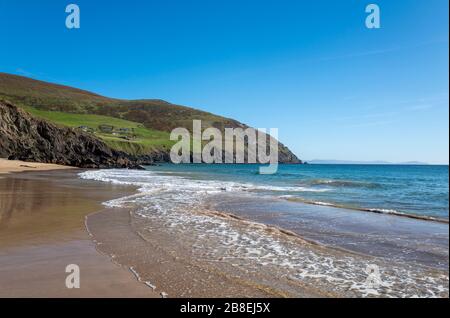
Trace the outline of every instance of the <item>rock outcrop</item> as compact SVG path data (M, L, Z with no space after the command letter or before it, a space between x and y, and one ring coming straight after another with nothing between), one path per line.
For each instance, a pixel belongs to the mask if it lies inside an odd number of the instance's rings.
M138 168L142 165L150 165L156 162L170 162L170 155L168 150L156 150L149 154L137 156L113 149L95 136L77 129L62 127L34 117L22 109L10 103L0 101L0 157L4 158L35 162L50 163L86 168ZM279 163L301 163L301 161L279 142Z
M93 136L71 128L57 126L42 120L33 117L23 110L9 103L0 102L0 157L19 160L47 163L52 163L85 168L137 168L142 164L151 164L154 160L153 156L134 157L112 149L104 143ZM157 154L155 158L163 161L168 158L168 154Z

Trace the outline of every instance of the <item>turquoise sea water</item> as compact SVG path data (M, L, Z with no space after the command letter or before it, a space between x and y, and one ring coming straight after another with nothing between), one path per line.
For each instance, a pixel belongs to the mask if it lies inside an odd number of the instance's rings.
M293 201L297 200L320 205L330 205L358 209L364 209L375 212L407 214L444 219L449 219L449 166L401 165L280 165L277 173L273 175L259 175L257 165L211 165L192 164L188 165L164 165L147 168L152 171L169 172L185 177L194 179L233 182L244 185L250 193L279 197Z
M105 202L106 207L131 209L131 222L141 237L151 240L155 233L168 234L195 263L202 262L219 266L231 266L231 272L241 269L246 273L261 273L261 266L273 266L270 277L278 277L275 284L279 283L280 277L289 277L295 281L311 280L312 285L322 284L352 295L365 295L369 292L363 282L367 264L375 264L380 267L386 287L384 291L376 291L376 295L402 297L448 295L449 234L448 227L448 166L380 166L358 165L280 165L276 175L259 175L257 165L179 165L165 164L158 166L147 166L145 171L120 169L87 171L79 174L81 178L137 187L137 192L132 195ZM315 242L307 248L292 237ZM170 239L165 243L174 243Z
M402 262L412 262L440 268L448 268L449 175L448 166L372 165L280 165L277 173L273 175L262 175L258 173L259 165L212 165L192 164L190 165L166 165L146 167L150 171L166 178L178 186L180 199L188 201L192 194L201 195L206 202L210 202L212 209L231 214L262 223L272 225L289 230L307 239L323 244ZM413 220L411 216L426 220ZM186 195L183 183L188 190ZM435 222L429 220L438 220L444 222Z

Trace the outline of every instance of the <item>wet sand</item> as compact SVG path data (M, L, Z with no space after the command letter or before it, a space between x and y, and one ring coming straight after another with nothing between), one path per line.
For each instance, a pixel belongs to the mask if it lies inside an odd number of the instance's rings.
M110 258L98 252L85 227L85 215L103 209L101 202L133 193L133 187L115 186L77 179L78 170L53 170L4 174L0 179L0 297L161 297L150 288L139 282L130 270L113 263ZM67 274L64 269L70 264L77 264L80 268L80 289L68 289L65 285Z
M134 194L136 189L132 187L79 179L77 175L81 170L55 170L6 174L0 181L0 297L211 297L286 297L293 296L270 287L242 277L235 277L208 267L189 262L189 258L180 249L179 238L175 238L165 231L155 231L152 242L139 235L134 226L128 209L104 209L101 202ZM68 289L65 285L67 274L64 269L70 264L77 264L80 268L81 276L80 289ZM298 291L297 296L310 297L327 295L304 285Z
M143 283L155 290L158 294L162 294L168 297L194 297L198 298L213 297L248 297L253 298L282 297L322 297L332 295L308 285L301 286L297 285L295 293L289 293L271 284L267 284L261 277L255 278L252 273L243 274L234 270L230 272L200 259L193 258L189 251L181 241L186 239L182 237L174 237L163 228L159 229L153 228L148 235L143 236L140 222L136 220L130 209L118 208L110 208L88 216L87 223L88 228L93 234L99 250L108 255L116 262L131 268ZM271 275L270 270L267 274Z

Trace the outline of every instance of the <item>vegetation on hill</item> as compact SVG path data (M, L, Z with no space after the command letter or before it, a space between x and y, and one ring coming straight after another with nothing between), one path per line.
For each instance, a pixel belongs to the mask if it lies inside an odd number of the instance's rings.
M112 148L135 155L141 155L150 153L157 150L165 150L170 149L173 143L169 138L170 134L166 132L146 128L141 124L134 122L102 115L79 114L40 110L32 107L23 107L30 113L36 117L50 121L58 125L76 128L92 134L99 138ZM105 129L101 129L104 126L111 126L111 130Z
M87 127L88 132L101 139L114 149L123 151L135 155L146 155L153 151L162 152L168 152L173 143L168 137L173 128L182 127L192 130L192 119L201 120L203 127L215 127L223 131L225 127L234 128L240 127L245 129L249 127L237 121L188 107L172 104L158 99L128 100L109 98L90 92L66 86L49 83L11 74L0 73L0 101L6 101L23 108L33 115L59 125L71 127ZM280 162L296 163L301 161L288 150L290 149L279 143ZM110 131L103 131L98 128L102 125L107 125L115 127ZM133 130L124 134L119 128L127 128Z
M226 127L244 127L240 123L234 120L222 117L206 112L183 106L171 104L165 101L155 99L135 100L123 100L104 97L90 92L61 85L49 83L11 74L0 73L0 98L10 101L16 105L32 107L40 110L57 111L68 113L89 114L103 115L137 122L143 124L148 128L169 132L175 127L192 127L192 119L200 119L207 127L212 126L220 129Z
M60 127L45 120L39 119L20 108L14 105L0 101L0 157L35 162L53 163L86 168L138 168L143 164L151 164L159 159L164 159L164 156L144 156L135 156L112 149L93 135L68 127Z

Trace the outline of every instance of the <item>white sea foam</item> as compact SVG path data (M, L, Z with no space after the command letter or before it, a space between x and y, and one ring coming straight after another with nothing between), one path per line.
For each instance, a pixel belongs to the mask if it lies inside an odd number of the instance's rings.
M334 206L332 205L334 204L325 202L317 201L312 202L317 205L328 206Z
M371 208L366 210L369 210L367 211L373 212L389 214L404 214L400 212L392 209L383 209Z
M226 191L233 191L237 194L259 188L255 185L211 180L199 180L166 174L160 174L148 171L114 170L86 171L80 174L80 178L126 185L134 185L139 188L137 194L106 202L105 205L112 207L134 207L136 216L149 221L146 230L161 229L174 234L173 237L187 238L179 243L191 251L194 256L207 262L224 262L239 269L244 269L249 273L258 272L261 266L267 267L267 271L274 273L274 277L285 277L336 291L345 295L364 296L409 297L416 295L423 297L437 297L448 293L448 274L426 275L421 267L404 264L385 263L380 260L370 259L349 254L331 254L322 249L306 248L294 240L278 235L270 234L265 226L248 222L245 226L237 226L230 220L207 214L191 213L211 195ZM365 284L367 276L365 270L369 262L375 262L380 268L382 283L376 291ZM283 187L264 187L276 192L278 188L288 191Z

